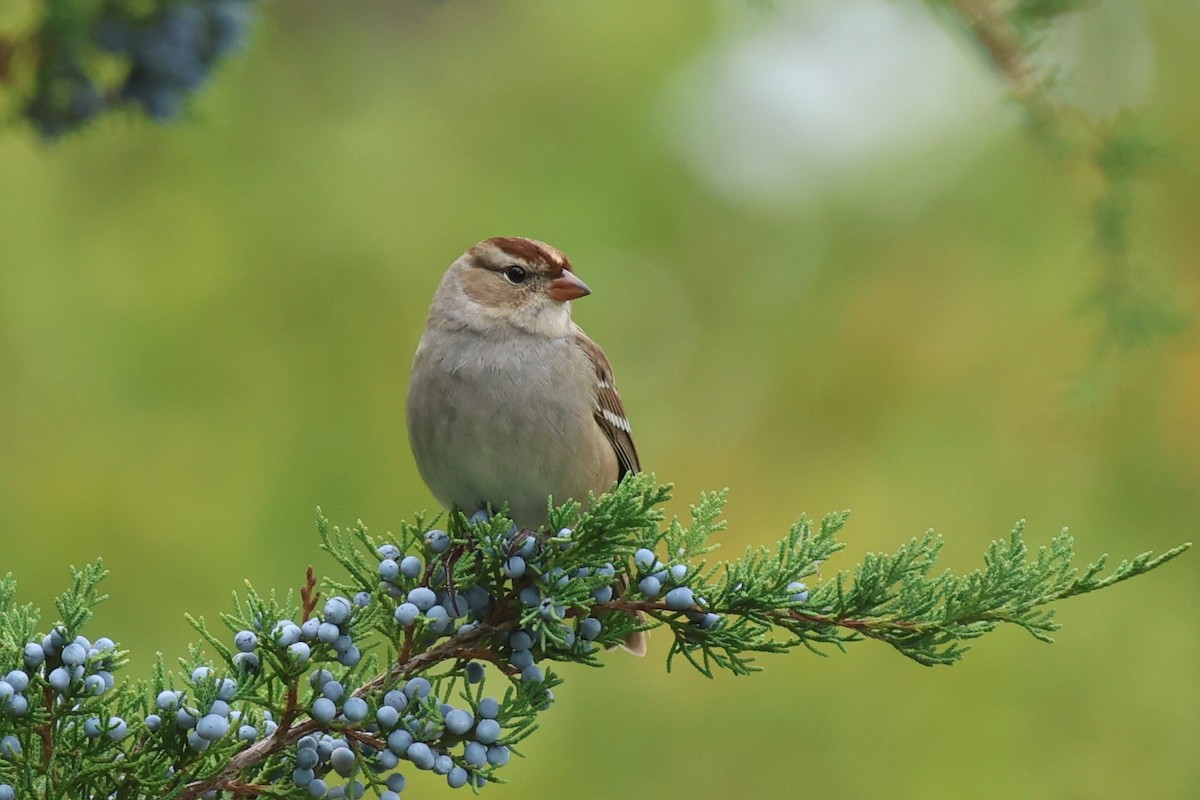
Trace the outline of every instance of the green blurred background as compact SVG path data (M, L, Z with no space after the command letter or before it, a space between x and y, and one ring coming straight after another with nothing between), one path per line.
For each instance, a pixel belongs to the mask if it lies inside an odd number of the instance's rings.
M970 46L915 5L883 2L721 2L287 2L268 5L248 54L228 64L185 122L169 128L118 118L49 148L21 130L0 136L0 569L17 573L24 597L47 607L72 564L103 556L113 575L93 628L133 650L132 674L147 675L155 649L175 657L192 638L184 612L216 616L245 576L260 588L297 586L307 564L332 565L317 552L312 509L383 531L434 502L415 472L402 419L407 368L442 268L477 239L502 234L535 235L564 249L595 292L574 313L612 358L647 468L677 485L677 513L702 490L731 486L725 553L777 539L799 514L853 508L839 569L932 527L945 534L947 567L974 569L987 543L1026 516L1035 544L1070 524L1082 556L1129 556L1195 539L1200 511L1200 353L1191 332L1103 362L1108 394L1092 409L1072 403L1072 390L1087 379L1100 324L1077 310L1099 278L1089 213L1099 182L1086 167L1039 150ZM769 657L750 679L663 673L664 637L653 638L647 660L612 654L605 670L569 669L557 704L488 797L779 796L808 793L837 797L1199 797L1200 562L1193 553L1154 575L1061 607L1059 644L1049 648L1014 630L994 633L952 669L923 669L869 642L844 655ZM1064 90L1101 116L1126 103L1144 104L1177 158L1137 189L1134 261L1165 276L1183 306L1195 308L1200 225L1197 5L1104 2L1081 30L1066 30L1047 52L1065 63ZM414 778L414 797L449 795L442 780Z

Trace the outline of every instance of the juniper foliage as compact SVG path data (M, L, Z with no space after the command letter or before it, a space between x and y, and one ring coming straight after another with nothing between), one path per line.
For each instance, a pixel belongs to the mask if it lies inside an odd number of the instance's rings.
M336 527L318 513L320 544L342 571L318 582L311 568L299 591L261 593L247 585L215 627L189 616L201 639L172 671L159 656L149 680L117 684L112 675L128 663L127 653L105 638L90 642L84 635L106 573L100 561L71 572L71 586L57 601L59 618L43 635L37 609L16 603L13 577L0 580L0 767L0 782L18 798L362 797L369 786L385 797L424 770L457 788L503 781L501 769L550 706L572 664L596 666L636 628L668 639L667 667L680 660L710 677L721 670L744 676L761 668L759 655L803 648L822 655L858 641L882 641L919 665L949 665L962 658L975 639L1008 622L1049 643L1056 601L1102 589L1157 568L1187 550L1186 544L1157 556L1146 552L1105 572L1106 558L1077 567L1073 539L1065 530L1036 551L1026 545L1023 522L987 549L982 567L963 576L936 570L942 539L929 532L889 553L870 553L852 570L829 573L824 566L839 550L847 513L828 514L818 524L802 517L773 548L753 547L731 562L711 559L726 493L703 494L686 521L666 520L661 509L672 488L635 474L582 510L578 502L550 508L550 531L518 531L502 513L452 517L446 541L423 514L381 538L361 523ZM527 570L510 578L505 567L521 553Z

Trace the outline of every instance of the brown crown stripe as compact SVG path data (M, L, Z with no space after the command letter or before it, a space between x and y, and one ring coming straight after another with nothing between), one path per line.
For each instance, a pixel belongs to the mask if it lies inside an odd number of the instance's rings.
M539 264L549 267L571 271L572 267L565 255L555 248L538 241L521 237L495 237L486 241L506 254L530 264Z

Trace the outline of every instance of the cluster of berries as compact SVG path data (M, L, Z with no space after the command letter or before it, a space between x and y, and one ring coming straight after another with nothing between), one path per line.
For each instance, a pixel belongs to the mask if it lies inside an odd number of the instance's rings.
M43 31L43 57L39 66L35 92L24 113L47 140L78 128L104 111L133 103L156 121L167 121L179 116L188 96L204 84L216 64L241 44L253 19L250 0L176 0L157 5L149 17L144 4L106 4L91 26L90 37L67 36L50 27ZM111 72L103 62L115 58L122 63L120 84L111 87L95 76Z

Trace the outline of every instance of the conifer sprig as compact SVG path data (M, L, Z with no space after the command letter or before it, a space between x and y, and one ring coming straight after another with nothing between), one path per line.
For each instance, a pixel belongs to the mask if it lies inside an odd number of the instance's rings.
M1105 558L1077 568L1073 540L1066 530L1035 551L1025 544L1023 522L987 549L982 568L961 576L935 569L943 539L929 532L887 554L869 553L854 569L828 574L825 565L841 548L847 512L827 515L818 525L802 517L774 548L754 547L730 562L712 561L726 492L703 494L686 521L665 518L661 508L672 490L648 475L633 475L583 509L577 502L551 508L549 531L519 531L500 510L450 516L447 531L421 515L381 538L360 522L342 529L318 514L319 543L343 572L318 581L311 567L298 592L261 594L248 585L220 618L228 633L210 630L202 617L187 617L201 638L173 674L159 658L150 681L116 687L113 675L128 659L114 642L83 636L105 572L100 562L72 572L71 588L56 603L61 619L45 634L37 634L37 610L16 604L12 576L0 581L0 793L9 797L205 798L226 797L318 798L361 797L370 786L385 800L395 800L407 780L428 771L456 788L502 781L502 768L553 702L562 663L601 666L606 649L618 646L635 630L668 634L667 667L679 656L704 674L756 672L759 655L803 647L821 654L857 641L880 640L922 665L946 665L962 658L972 640L1008 622L1046 642L1055 630L1053 603L1149 572L1184 552L1186 544L1157 556L1145 553L1104 574Z

